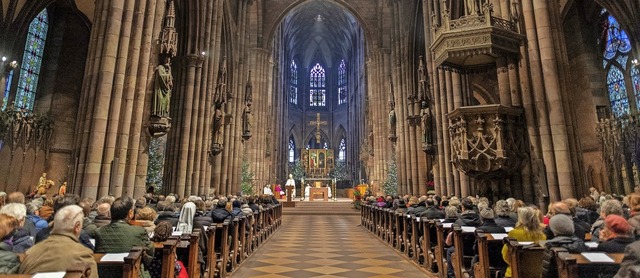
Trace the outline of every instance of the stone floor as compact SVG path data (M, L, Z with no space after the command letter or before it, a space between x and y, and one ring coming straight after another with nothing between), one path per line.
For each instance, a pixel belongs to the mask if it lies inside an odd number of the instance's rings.
M359 216L349 215L285 215L283 217L283 226L254 254L247 260L233 273L231 277L369 277L431 277L414 264L359 226Z

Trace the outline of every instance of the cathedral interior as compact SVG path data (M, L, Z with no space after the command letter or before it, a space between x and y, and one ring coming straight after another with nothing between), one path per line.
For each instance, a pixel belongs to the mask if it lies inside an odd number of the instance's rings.
M0 121L0 190L32 192L43 172L57 185L68 182L67 191L95 199L108 194L142 196L150 185L165 193L188 195L234 194L246 190L256 192L266 184L284 184L290 172L298 179L335 180L342 189L366 182L376 195L388 193L390 183L398 194L480 195L495 198L514 197L538 204L587 194L590 187L609 193L626 194L640 183L640 124L637 113L640 106L640 18L640 2L631 0L129 0L1 0L0 5L1 106Z

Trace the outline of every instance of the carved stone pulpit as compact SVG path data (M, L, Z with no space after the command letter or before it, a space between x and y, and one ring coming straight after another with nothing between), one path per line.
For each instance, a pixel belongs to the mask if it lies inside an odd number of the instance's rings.
M296 188L292 185L289 185L285 186L286 191L286 195L287 199L286 200L287 202L291 202L292 200L293 189L294 191L295 189Z
M521 168L527 159L525 143L526 130L524 128L521 108L509 107L498 105L482 105L476 106L461 107L448 114L450 123L449 130L452 151L451 160L457 169L475 178L484 179L500 176L504 177L512 174Z

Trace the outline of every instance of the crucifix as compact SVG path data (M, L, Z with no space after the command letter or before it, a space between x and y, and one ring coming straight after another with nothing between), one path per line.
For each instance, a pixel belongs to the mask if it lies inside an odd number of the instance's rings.
M320 130L320 126L323 125L327 125L327 121L321 121L320 117L320 113L317 113L316 117L316 121L310 121L310 123L308 123L312 126L315 125L316 127L316 141L319 145L320 143L321 135Z

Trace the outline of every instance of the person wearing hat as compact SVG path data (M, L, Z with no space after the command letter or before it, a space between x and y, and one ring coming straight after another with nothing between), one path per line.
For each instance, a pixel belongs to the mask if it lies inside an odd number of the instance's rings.
M506 233L504 227L498 226L495 221L494 218L494 213L492 209L488 208L485 208L480 211L480 216L482 223L481 225L476 228L486 233Z
M549 240L545 243L545 250L543 256L543 261L542 265L543 269L542 273L542 277L554 278L558 276L557 266L551 248L556 247L564 248L571 253L579 253L587 251L588 249L584 243L585 242L574 235L575 230L574 228L574 224L570 216L563 214L556 214L550 218L549 226L554 235L554 238Z
M624 252L626 246L634 242L634 239L632 235L632 228L624 218L618 215L613 215L613 214L606 217L604 222L605 224L599 235L601 243L598 245L597 250L599 251L611 253L620 253Z

